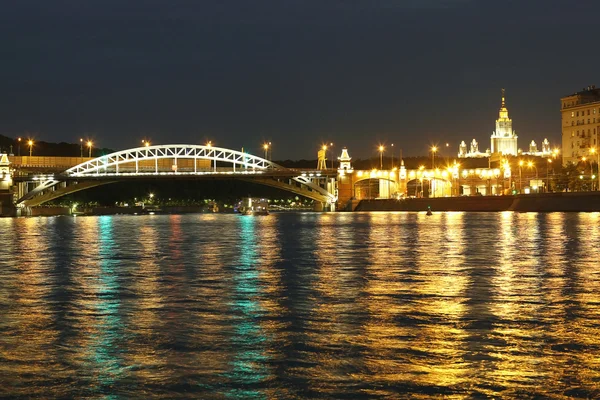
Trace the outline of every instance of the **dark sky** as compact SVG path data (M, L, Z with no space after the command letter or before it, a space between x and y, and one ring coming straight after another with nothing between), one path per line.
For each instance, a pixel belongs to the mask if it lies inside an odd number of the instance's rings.
M261 154L262 140L273 141L273 159L314 158L321 142L334 142L337 150L346 145L354 158L375 156L377 143L393 143L407 155L426 154L429 144L449 142L456 153L459 141L475 138L488 148L500 102L500 88L506 87L509 112L523 148L533 139L539 143L545 137L557 144L560 138L559 98L592 84L600 85L600 1L519 0L515 1L469 0L125 0L24 0L4 3L0 15L0 135L17 136L28 130L41 140L77 142L87 131L100 146L121 149L137 146L145 136L156 144L179 143L201 144L210 139L217 145Z

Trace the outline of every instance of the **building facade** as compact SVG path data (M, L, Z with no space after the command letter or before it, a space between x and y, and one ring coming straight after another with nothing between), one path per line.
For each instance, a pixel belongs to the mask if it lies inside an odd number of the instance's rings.
M491 153L500 153L504 155L511 155L515 156L518 155L518 150L517 141L518 137L512 127L512 121L509 117L505 101L505 90L502 88L502 96L501 107L499 111L499 117L496 121L496 129L491 136Z
M505 90L502 89L501 107L499 111L499 116L496 122L496 129L491 136L491 146L484 151L480 151L477 142L474 138L470 145L470 149L467 149L467 144L463 141L459 144L458 158L476 158L489 157L495 153L517 156L519 152L517 143L518 137L512 127L512 121L509 117L505 99Z
M589 156L592 148L597 150L599 145L598 136L600 132L600 90L594 86L585 87L582 91L561 98L562 142L562 160L564 165L570 162L577 163L583 156Z

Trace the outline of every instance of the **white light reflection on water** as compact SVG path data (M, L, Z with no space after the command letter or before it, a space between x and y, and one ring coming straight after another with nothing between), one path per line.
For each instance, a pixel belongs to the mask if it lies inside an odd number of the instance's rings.
M0 397L155 397L159 398L218 397L282 398L431 397L598 397L600 383L600 213L516 213L494 213L323 213L277 214L262 218L211 214L196 215L0 219L0 306Z

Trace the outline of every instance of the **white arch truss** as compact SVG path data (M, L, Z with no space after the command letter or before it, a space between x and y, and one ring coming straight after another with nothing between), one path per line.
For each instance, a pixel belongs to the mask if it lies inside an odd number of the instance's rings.
M287 169L268 160L246 153L218 147L197 145L156 145L145 147L140 147L116 152L93 159L68 169L63 173L69 177L129 174L159 174L158 159L171 159L176 160L181 159L210 160L215 162L214 171L216 173L216 162L225 162L233 165L233 172L277 170ZM156 161L154 171L140 171L139 162L151 160ZM135 163L135 170L120 171L120 166ZM191 174L199 172L196 163L194 163L194 171L174 172L182 174L186 173Z
M100 178L109 179L114 182L118 181L118 177L192 175L238 175L245 178L270 172L286 172L293 171L270 161L247 153L218 147L195 145L153 145L155 146L140 147L116 152L87 161L68 169L62 173L40 183L40 185L17 201L17 204L27 204L29 200L49 190L54 190L55 185L67 179L80 178ZM336 196L313 182L310 178L299 174L289 178L305 186L315 193L314 197L332 203L337 200ZM160 170L158 162L162 159L169 159L173 160L172 168L168 170ZM177 163L179 159L194 160L193 167L188 166L184 169L179 169ZM211 160L210 166L199 168L196 160ZM217 168L217 162L231 164L233 168ZM148 161L154 161L153 167L148 168ZM70 190L65 190L63 194L69 194Z

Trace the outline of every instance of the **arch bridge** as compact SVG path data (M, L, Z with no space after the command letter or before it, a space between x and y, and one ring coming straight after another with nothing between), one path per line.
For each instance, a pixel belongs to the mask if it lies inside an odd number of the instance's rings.
M266 159L235 150L210 146L173 144L140 147L116 152L83 162L57 174L36 177L14 178L21 181L34 180L38 184L32 191L21 190L17 205L23 207L33 207L68 194L94 187L127 180L154 179L178 179L229 178L245 180L285 190L332 206L337 200L335 193L335 174L330 178L325 171L310 171L286 168Z

